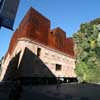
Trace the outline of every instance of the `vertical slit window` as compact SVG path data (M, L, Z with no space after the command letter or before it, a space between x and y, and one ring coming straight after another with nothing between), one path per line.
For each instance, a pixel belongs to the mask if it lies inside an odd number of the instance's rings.
M37 48L37 57L40 57L41 49L42 48Z

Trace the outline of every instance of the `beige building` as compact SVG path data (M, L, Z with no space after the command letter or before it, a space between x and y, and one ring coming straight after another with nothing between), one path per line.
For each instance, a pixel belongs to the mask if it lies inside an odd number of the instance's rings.
M75 67L75 62L74 47L74 43L72 39L73 38L68 38L66 37L66 33L60 28L55 28L54 30L50 30L50 21L38 12L32 8L30 8L30 9L22 21L18 28L13 35L10 43L8 51L5 57L4 58L2 66L1 79L2 81L6 75L7 73L7 76L11 75L11 71L9 73L9 67L10 69L11 70L11 67L9 66L12 66L12 70L16 65L16 67L18 71L16 77L48 77L46 78L55 77L61 77L66 79L67 78L76 78L76 75L74 71ZM19 54L18 60L12 60L13 58L17 56L18 52ZM15 66L13 65L14 61L16 61L17 62ZM15 74L12 74L13 78ZM12 61L12 63L10 62ZM12 72L14 72L13 70Z

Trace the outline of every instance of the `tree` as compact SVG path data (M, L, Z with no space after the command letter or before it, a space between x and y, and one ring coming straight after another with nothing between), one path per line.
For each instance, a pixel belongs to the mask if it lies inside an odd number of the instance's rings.
M100 24L100 18L96 18L95 20L91 21L90 22L91 25L96 25Z

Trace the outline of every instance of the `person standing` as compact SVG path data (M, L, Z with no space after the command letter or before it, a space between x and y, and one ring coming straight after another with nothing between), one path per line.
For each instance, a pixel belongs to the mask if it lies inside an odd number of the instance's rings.
M57 77L57 88L61 88L61 84L60 77Z

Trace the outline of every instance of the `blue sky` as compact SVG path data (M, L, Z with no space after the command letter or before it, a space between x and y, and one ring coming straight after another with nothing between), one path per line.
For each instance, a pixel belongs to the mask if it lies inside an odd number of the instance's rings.
M0 59L3 55L4 56L8 49L10 40L13 33L15 31L19 24L22 19L27 11L31 6L41 13L46 17L51 20L51 29L55 28L56 27L61 27L66 33L67 37L73 36L71 35L78 30L81 23L83 23L94 19L100 17L100 0L19 0L21 1L19 6L15 21L14 27L14 31L12 31L2 27L0 30Z

